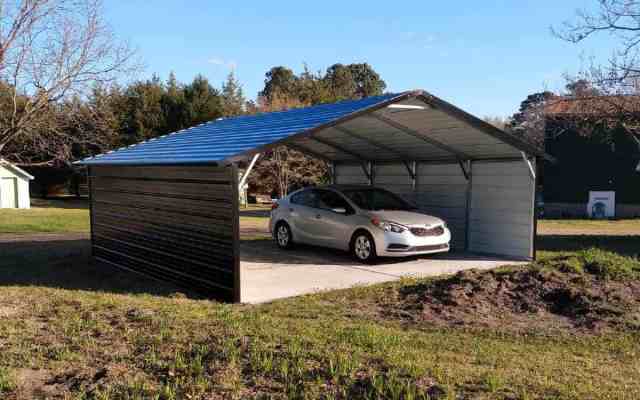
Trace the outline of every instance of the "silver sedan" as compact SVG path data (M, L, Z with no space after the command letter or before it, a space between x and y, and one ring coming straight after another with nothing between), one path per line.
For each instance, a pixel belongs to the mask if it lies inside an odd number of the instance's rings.
M347 186L334 185L330 186L301 189L281 199L273 205L270 218L270 230L278 246L285 249L290 248L295 242L349 251L362 263L373 263L378 256L397 257L445 252L449 251L451 234L446 224L442 219L422 213L398 196L384 189L368 186Z

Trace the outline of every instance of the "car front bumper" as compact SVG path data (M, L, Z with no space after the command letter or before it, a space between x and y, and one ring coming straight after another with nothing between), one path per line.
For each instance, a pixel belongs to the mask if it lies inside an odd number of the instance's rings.
M378 256L387 257L400 257L447 252L450 250L451 233L447 227L443 235L435 236L426 236L422 237L416 236L408 231L401 233L386 232L380 229L373 234Z

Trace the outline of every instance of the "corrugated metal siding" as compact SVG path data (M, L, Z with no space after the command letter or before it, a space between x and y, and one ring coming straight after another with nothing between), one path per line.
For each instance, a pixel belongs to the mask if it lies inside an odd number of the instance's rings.
M533 258L533 239L534 231L533 220L535 189L535 181L530 177L530 172L524 161L513 161L511 162L474 162L472 168L472 186L470 220L470 250L480 252L506 255L526 259Z
M452 233L452 247L458 250L465 250L465 241L467 198L467 189L468 185L461 168L458 164L442 164L418 163L417 169L416 204L427 213L439 217L446 221Z
M336 184L350 184L367 185L369 182L367 177L359 164L335 164L335 174Z
M374 166L374 182L375 186L383 188L395 193L403 197L412 202L414 201L414 193L412 185L412 181L407 169L403 163L390 163L380 164L376 163Z
M83 164L89 165L110 164L159 164L196 163L220 161L252 149L275 142L301 132L328 124L350 115L384 103L402 95L389 94L356 100L295 109L215 120L187 129L95 157L82 160Z
M164 280L226 300L239 300L238 233L237 196L237 175L235 168L179 166L135 167L91 166L90 173L92 236L94 257L98 260L159 279Z

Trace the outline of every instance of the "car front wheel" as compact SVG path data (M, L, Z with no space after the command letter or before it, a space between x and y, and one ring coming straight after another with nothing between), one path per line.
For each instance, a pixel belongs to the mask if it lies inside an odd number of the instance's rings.
M289 249L293 246L291 230L288 224L284 223L285 222L281 222L277 224L275 231L275 239L278 246L283 249Z
M355 258L359 261L366 264L372 264L376 261L377 257L375 243L373 239L369 233L363 232L357 232L353 239L352 246L352 252Z

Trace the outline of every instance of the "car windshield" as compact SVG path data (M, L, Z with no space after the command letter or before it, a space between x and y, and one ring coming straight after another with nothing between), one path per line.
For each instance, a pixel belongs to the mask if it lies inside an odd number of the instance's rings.
M348 198L360 208L366 210L372 211L387 210L397 210L408 211L416 209L411 205L396 195L388 191L381 189L371 188L373 189L355 189L343 191L344 195Z

